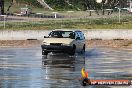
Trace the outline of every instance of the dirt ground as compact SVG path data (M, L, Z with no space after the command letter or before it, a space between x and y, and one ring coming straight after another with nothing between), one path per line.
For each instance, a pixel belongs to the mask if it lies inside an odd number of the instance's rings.
M41 41L37 40L0 40L0 47L32 47L37 46L41 44Z
M108 48L132 48L132 40L87 40L86 43L87 47L94 48L95 47Z
M97 48L95 47L99 48L97 47L102 48L132 48L132 40L120 40L116 39L118 40L86 40L86 47L89 48ZM42 41L38 40L0 40L0 47L30 47L41 46Z

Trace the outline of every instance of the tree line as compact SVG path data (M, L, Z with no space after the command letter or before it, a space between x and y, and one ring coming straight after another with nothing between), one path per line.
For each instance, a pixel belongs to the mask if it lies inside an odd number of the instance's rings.
M111 9L115 7L125 7L127 6L127 2L131 0L102 0L102 1L101 3L97 3L97 0L44 0L46 3L54 9L59 10L67 10L71 9L76 10L82 10L95 9L99 9L106 8ZM38 0L4 0L9 2L13 1L15 3L24 3L35 6L42 7L37 1Z
M101 3L97 3L97 0L45 0L51 7L59 9L72 9L81 10L96 9L102 9L102 5L104 9L105 8L110 8L108 9L112 8L111 9L115 7L122 7L122 8L127 6L127 2L130 0L102 0L102 2Z

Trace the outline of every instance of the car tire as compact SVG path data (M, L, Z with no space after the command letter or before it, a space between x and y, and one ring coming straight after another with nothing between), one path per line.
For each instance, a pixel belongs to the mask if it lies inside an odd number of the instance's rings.
M49 53L45 51L44 54L45 55L47 56L48 54Z
M43 51L42 49L42 55L48 55L48 52L47 51Z
M77 46L73 45L73 48L72 51L68 54L74 56L76 51L76 47Z
M83 52L84 54L85 52L86 46L84 45L82 50Z
M85 44L84 44L82 49L81 54L84 54L85 52Z

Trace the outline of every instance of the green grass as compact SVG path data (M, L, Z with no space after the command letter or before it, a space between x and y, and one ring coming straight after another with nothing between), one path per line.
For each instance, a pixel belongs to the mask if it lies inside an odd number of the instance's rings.
M118 22L118 18L117 17L109 18L103 18L93 19L89 18L85 19L84 18L78 19L49 19L51 20L47 19L42 21L31 21L21 22L23 21L17 22L12 22L6 21L6 26L5 30L6 29L11 30L41 30L39 29L43 30L56 29L64 28L73 29L132 29L132 18L131 16L129 17L122 17L121 22L121 23ZM5 28L3 28L3 22L0 22L0 29L3 29Z
M125 16L121 17L121 23L118 22L118 17L115 17L118 16L118 13L116 13L116 16L115 16L111 18L110 17L106 18L100 18L102 17L95 19L90 17L88 12L86 11L76 11L72 12L62 11L56 11L59 12L59 15L69 17L67 20L67 18L61 19L48 19L41 21L33 21L21 22L23 21L16 22L6 21L5 29L4 29L2 20L1 22L0 20L0 30L32 30L42 30L57 29L61 28L76 29L132 29L132 16ZM45 8L38 7L31 5L27 6L31 8L32 8L33 13L42 13L46 15L50 15L53 14L52 11L47 11L43 9ZM10 13L20 13L20 8L22 7L26 7L26 3L20 3L22 4L17 4L12 6L10 9ZM9 0L5 0L5 13L7 9L9 5L10 5L8 1L11 1ZM92 13L92 15L97 17L98 16L94 13ZM72 17L74 17L77 19L72 19ZM27 1L25 0L20 0L23 1ZM55 10L54 12L56 12ZM83 18L80 18L81 17ZM86 18L87 17L89 18Z

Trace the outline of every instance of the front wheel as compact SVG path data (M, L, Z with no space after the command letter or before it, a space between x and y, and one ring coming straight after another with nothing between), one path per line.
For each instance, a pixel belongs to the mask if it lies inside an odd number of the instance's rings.
M42 51L42 55L48 55L48 52L43 50Z
M71 56L75 55L76 47L74 44L72 51L69 52L69 55L73 55Z

